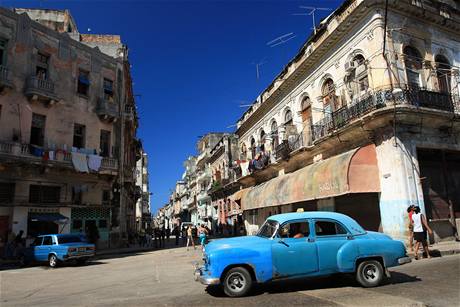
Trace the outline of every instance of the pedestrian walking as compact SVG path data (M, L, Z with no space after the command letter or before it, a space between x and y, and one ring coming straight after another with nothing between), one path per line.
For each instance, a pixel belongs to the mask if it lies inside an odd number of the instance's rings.
M409 224L408 228L409 234L409 246L411 251L414 251L413 240L414 231L413 230L412 216L414 212L415 205L410 205L407 209L408 216L409 220Z
M199 238L202 249L204 249L204 247L206 243L206 237L208 233L208 231L204 225L200 225L199 223L198 234Z
M175 237L175 245L178 246L179 244L179 227L180 226L176 225L173 230L173 234Z
M416 241L414 254L417 261L418 257L418 250L421 243L427 256L427 258L431 258L426 239L426 230L431 236L432 231L427 222L425 216L420 212L420 207L416 206L414 208L414 212L412 215L412 221L415 241Z
M190 242L193 246L195 250L196 248L194 241L193 235L192 228L193 227L189 226L187 228L187 238L186 249L188 252L189 248Z
M165 246L165 240L166 232L165 227L162 227L160 235L161 235L160 242L160 246L164 248Z

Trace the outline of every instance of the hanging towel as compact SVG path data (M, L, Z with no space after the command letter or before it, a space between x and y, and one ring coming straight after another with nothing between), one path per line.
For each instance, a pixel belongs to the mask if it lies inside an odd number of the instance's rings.
M87 155L75 152L74 152L71 153L72 158L72 162L74 166L75 169L79 172L84 172L88 173L89 172L88 168Z
M99 171L99 170L101 166L102 157L97 155L88 155L88 166L90 170L95 171Z

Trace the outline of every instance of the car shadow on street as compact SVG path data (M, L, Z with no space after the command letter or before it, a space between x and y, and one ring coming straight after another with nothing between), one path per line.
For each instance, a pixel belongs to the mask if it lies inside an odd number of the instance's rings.
M336 275L332 275L328 277L312 278L303 278L281 281L275 281L264 284L255 284L252 290L247 296L255 296L262 295L266 293L273 294L313 290L326 289L335 289L349 287L361 287L355 280L353 275L343 274L338 274ZM396 284L421 281L421 279L417 277L398 272L391 272L391 278L385 279L381 285ZM208 286L205 291L212 296L217 297L226 297L221 286Z

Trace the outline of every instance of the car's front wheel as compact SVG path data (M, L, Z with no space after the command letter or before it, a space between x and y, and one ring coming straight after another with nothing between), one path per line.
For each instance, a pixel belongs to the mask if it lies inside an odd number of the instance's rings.
M56 255L52 254L50 255L49 256L49 265L52 269L53 268L57 267L58 263L58 259Z
M237 267L229 270L225 276L223 283L224 290L225 294L231 297L240 297L246 295L250 290L252 286L252 279L250 274L247 269L241 267Z
M364 287L373 287L378 286L381 282L384 276L384 271L382 266L380 262L375 260L366 260L361 262L358 267L356 273L356 281Z

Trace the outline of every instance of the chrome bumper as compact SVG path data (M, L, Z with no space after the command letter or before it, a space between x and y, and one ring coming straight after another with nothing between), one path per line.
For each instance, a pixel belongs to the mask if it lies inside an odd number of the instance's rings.
M401 257L403 258L399 258L398 261L399 265L403 265L404 264L409 263L411 262L411 258L409 257Z
M206 278L203 274L202 270L200 268L196 268L194 273L194 277L195 281L199 282L204 285L216 285L220 284L220 282L219 278Z

